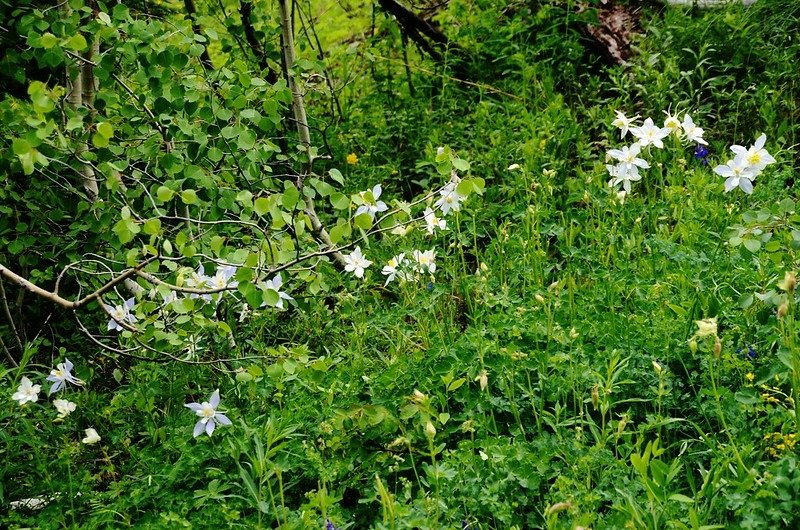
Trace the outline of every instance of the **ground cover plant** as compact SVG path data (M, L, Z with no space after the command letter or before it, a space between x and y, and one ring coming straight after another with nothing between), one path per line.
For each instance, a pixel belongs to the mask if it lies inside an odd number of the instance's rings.
M605 2L451 0L447 4L347 1L62 3L1 2L0 181L0 523L7 528L214 528L437 529L796 528L800 522L798 447L800 368L796 302L800 217L797 203L800 4L779 0L707 10L636 5L631 52L625 64L610 64L584 28L601 17Z

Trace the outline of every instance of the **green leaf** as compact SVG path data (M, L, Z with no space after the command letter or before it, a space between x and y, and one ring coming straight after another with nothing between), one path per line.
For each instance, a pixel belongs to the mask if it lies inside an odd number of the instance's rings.
M373 221L371 216L367 213L362 213L354 218L354 224L360 228L367 230L372 227Z
M12 142L12 148L15 155L21 155L29 153L32 149L31 145L27 140L20 138L15 138Z
M156 194L159 200L163 202L167 202L172 199L174 195L174 191L168 187L161 185L157 190Z
M150 235L154 235L159 233L161 229L161 221L157 218L153 218L146 221L142 227L142 231L146 234Z
M254 211L258 216L262 216L268 213L270 209L270 200L266 197L260 197L254 201Z
M107 139L112 138L114 133L113 128L108 122L102 122L97 124L97 133Z
M244 151L249 151L254 147L256 140L256 136L252 131L248 130L244 130L239 134L238 139L238 148Z
M349 208L351 202L349 198L345 194L338 192L334 192L330 197L330 202L332 206L336 209L341 210L345 210Z
M335 181L342 185L344 184L344 178L341 172L337 169L333 168L334 169L330 169L328 173L331 178Z
M84 50L87 46L87 42L81 33L76 33L71 37L64 43L64 47L73 51L80 51Z
M756 253L761 247L761 242L756 239L747 239L742 242L745 248L752 253Z
M106 148L109 144L109 138L102 135L96 132L92 134L91 140L92 138L92 143L95 147L100 148Z
M197 201L197 195L195 190L189 189L190 190L185 190L181 192L181 199L183 203L188 205L193 204Z
M468 161L462 159L457 157L453 157L452 162L453 166L460 171L467 171L470 169L470 165Z
M287 183L286 187L281 200L283 207L287 210L293 210L296 206L300 196L299 190L291 183Z
M58 44L58 40L56 36L48 32L42 35L40 40L40 44L42 48L46 49L50 49Z

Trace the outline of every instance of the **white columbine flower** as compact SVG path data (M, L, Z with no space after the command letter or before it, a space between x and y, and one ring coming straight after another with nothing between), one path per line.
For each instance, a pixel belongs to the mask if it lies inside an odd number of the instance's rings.
M621 130L621 138L624 138L633 124L634 120L639 119L639 114L631 118L627 118L623 113L619 111L615 111L617 117L611 124Z
M685 114L684 119L682 125L683 130L686 138L691 141L699 144L708 145L706 141L702 137L704 133L703 129L696 126L693 121L689 114Z
M201 263L198 267L197 271L193 271L190 277L185 282L186 287L197 289L210 289L212 288L211 284L212 278L204 274L204 267ZM200 298L207 301L213 300L210 294L202 294L192 293L188 296L193 299Z
M434 204L434 207L441 209L442 214L446 216L451 211L460 211L460 203L466 198L458 193L457 188L458 180L452 180L442 188L439 192L441 196Z
M507 170L512 171L514 171L520 169L520 164L516 163L512 163L514 164L509 165L507 169Z
M412 256L416 264L418 270L422 273L427 272L432 274L436 271L435 256L435 249L431 249L423 252L418 250L413 250Z
M278 294L278 300L275 305L278 309L284 309L284 305L283 300L292 300L294 299L281 289L283 283L281 274L279 272L273 279L264 281L263 289L270 289L274 291ZM267 305L266 301L262 303L262 307Z
M680 137L682 132L681 127L681 122L677 116L678 115L671 115L668 111L664 111L667 117L664 122L664 128L669 129L671 133L675 134L676 136Z
M637 166L643 168L650 168L649 163L637 156L641 151L641 147L638 143L634 143L630 147L626 146L621 149L612 149L607 153L613 158L621 163L617 166L626 173L635 172L638 174Z
M362 278L364 274L364 270L373 263L365 258L362 253L360 247L357 246L351 254L343 257L345 262L345 271L354 273L357 278Z
M387 275L387 278L384 287L394 280L396 276L399 276L402 281L406 279L406 274L399 269L405 263L405 253L402 253L392 258L391 258L383 268L381 272L383 275Z
M659 149L664 147L662 140L670 134L671 130L668 128L660 128L656 126L651 118L647 118L641 127L635 127L630 129L630 131L637 139L642 148L652 144Z
M74 365L69 360L65 358L65 362L57 364L56 369L52 370L50 374L47 378L47 381L54 382L47 395L51 395L65 386L67 382L80 386L84 384L81 380L75 377L71 373Z
M94 428L88 428L84 430L86 436L82 439L82 443L89 445L99 442L102 439Z
M121 305L112 306L107 304L103 304L106 310L112 318L109 320L107 329L121 331L125 328L120 324L125 323L132 324L137 321L136 317L130 313L135 304L135 298L130 298Z
M629 170L624 164L621 163L616 166L606 165L606 167L611 177L612 177L609 182L609 186L613 187L619 184L622 184L624 191L629 193L631 190L631 182L640 181L641 177L638 172L638 166L632 165Z
M446 230L446 220L436 217L434 210L428 207L424 212L424 218L429 235L433 235L436 229L442 230Z
M378 200L382 193L382 188L380 184L377 184L371 189L373 200L372 202L368 202L364 192L359 193L366 204L359 206L356 210L354 216L357 216L362 213L367 213L374 222L375 215L388 210L387 205L382 201Z
M201 418L194 427L193 436L197 437L204 431L211 437L217 424L222 425L231 425L232 422L222 413L216 410L220 402L219 390L217 388L211 396L208 402L185 404L185 407L189 408L195 412Z
M214 276L209 279L209 284L212 289L223 289L234 288L238 286L238 281L232 281L232 277L236 274L237 267L230 265L218 267ZM222 299L223 290L218 293L219 296L218 301Z
M33 385L30 379L25 376L21 378L20 384L16 392L12 395L12 399L18 401L21 406L28 402L36 402L38 399L38 394L41 389L41 385Z
M756 169L748 165L745 158L746 154L742 153L737 155L733 160L729 160L726 165L718 165L712 170L717 174L726 178L725 185L725 191L726 193L738 187L748 194L752 194L753 190L752 180L756 177Z
M62 399L56 399L52 402L58 412L58 419L63 419L76 409L76 404L68 400Z
M751 147L747 149L739 145L734 145L729 148L737 155L743 155L746 163L758 172L762 171L767 165L777 162L768 152L764 147L766 140L766 135L762 134Z

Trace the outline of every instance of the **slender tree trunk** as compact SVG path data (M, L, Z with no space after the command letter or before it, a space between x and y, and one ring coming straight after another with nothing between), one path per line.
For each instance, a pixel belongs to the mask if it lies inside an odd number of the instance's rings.
M68 92L66 100L69 107L76 112L82 107L93 108L95 85L95 79L92 66L87 64L83 61L74 62L67 67L67 86ZM81 163L80 174L83 186L90 201L95 201L99 194L99 190L94 170L89 163ZM89 149L87 142L80 142L76 149L76 156L80 159ZM92 37L90 49L86 52L90 57L94 54L99 52L99 42ZM66 13L69 14L70 8L65 6Z
M305 204L305 211L311 222L313 231L318 240L329 249L335 247L327 231L321 222L316 212L313 200L302 192L304 178L310 173L314 158L310 152L311 142L310 133L302 94L291 74L291 69L295 62L294 41L292 26L292 13L290 4L291 0L279 0L282 35L282 46L285 74L293 99L293 111L297 128L299 141L306 150L308 160L304 169L295 184L299 189L304 198ZM335 260L342 265L346 264L343 256L339 251L332 254Z

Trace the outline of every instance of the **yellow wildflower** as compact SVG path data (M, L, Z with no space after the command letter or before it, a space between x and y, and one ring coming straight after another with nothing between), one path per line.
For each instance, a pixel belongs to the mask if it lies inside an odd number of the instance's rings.
M347 155L346 160L347 164L352 165L358 164L357 163L359 159L355 153L351 153Z

